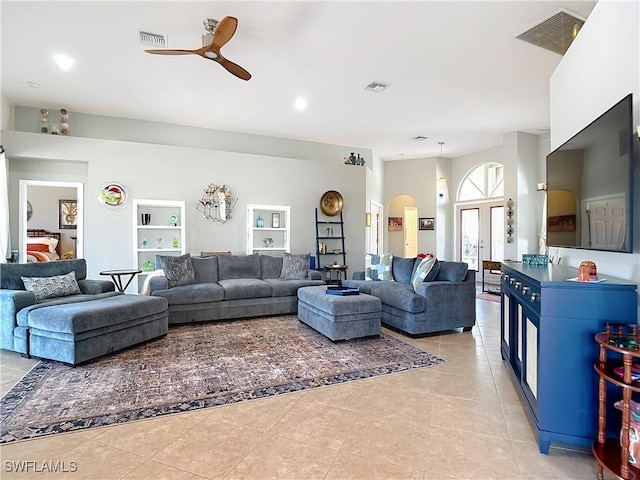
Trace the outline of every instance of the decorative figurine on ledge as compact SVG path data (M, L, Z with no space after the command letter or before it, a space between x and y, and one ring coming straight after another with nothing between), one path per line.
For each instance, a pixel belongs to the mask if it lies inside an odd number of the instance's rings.
M587 282L593 280L597 280L598 278L597 273L597 269L596 264L592 261L589 260L581 262L578 271L578 281L583 282Z
M345 157L345 161L344 163L348 165L354 165L363 166L365 165L365 161L364 157L360 157L360 153L356 156L354 152L351 152L350 156L349 157Z

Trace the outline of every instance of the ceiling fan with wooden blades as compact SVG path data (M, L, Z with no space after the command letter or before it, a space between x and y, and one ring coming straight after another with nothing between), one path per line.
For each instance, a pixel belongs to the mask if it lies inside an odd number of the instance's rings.
M195 54L207 59L215 61L221 65L232 74L241 79L247 81L251 78L251 74L242 67L224 57L221 53L221 49L233 36L237 28L238 20L234 17L226 16L220 21L213 19L205 19L203 22L206 32L202 37L202 47L194 50L178 49L158 49L146 50L144 51L151 54L170 55L182 55Z

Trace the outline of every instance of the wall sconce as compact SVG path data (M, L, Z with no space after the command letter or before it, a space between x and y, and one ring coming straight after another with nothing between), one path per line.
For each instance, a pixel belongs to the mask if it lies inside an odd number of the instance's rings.
M447 191L447 183L446 178L441 175L437 182L437 186L438 196L441 200L445 200L445 198ZM440 147L440 159L442 162L443 156L443 148L444 142L440 141L438 143Z
M437 181L437 183L438 195L440 199L443 199L445 195L447 188L447 182L446 178L442 177L440 177Z
M367 212L365 214L365 225L366 227L370 227L371 225L371 213Z

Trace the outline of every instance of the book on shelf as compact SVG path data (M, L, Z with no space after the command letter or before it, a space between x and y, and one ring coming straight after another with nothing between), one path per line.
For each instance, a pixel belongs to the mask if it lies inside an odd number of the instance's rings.
M638 364L633 363L631 366L631 377L632 381L640 381L640 365ZM622 378L624 377L624 366L618 366L620 367L615 367L613 370L615 374Z
M638 342L636 337L631 335L624 335L620 336L610 336L608 339L608 343L615 346L619 348L633 350L638 350L639 346Z

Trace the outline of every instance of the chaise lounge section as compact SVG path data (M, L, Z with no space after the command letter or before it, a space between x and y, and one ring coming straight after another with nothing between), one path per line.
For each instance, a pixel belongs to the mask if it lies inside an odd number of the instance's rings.
M86 263L84 259L40 263L16 264L0 264L0 348L17 352L29 356L54 360L76 365L115 351L165 335L168 329L167 299L122 294L116 291L112 282L86 279ZM37 284L44 285L44 289L38 290ZM65 284L65 288L60 288L59 283Z

